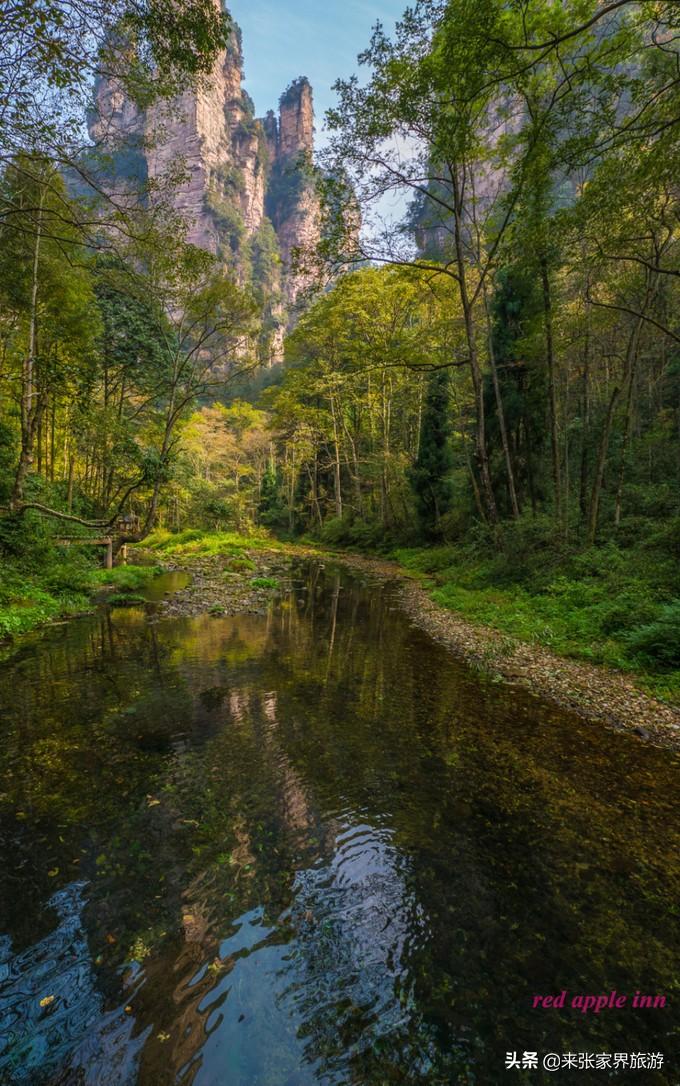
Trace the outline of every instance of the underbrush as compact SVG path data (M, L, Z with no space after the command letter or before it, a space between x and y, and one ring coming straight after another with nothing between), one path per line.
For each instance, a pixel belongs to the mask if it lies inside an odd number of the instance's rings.
M162 554L196 556L229 555L237 558L242 557L245 549L282 549L285 545L280 543L263 530L254 529L252 534L246 535L236 532L215 532L196 529L188 529L182 532L173 534L165 530L157 530L144 540L144 548Z
M103 586L112 586L122 593L133 591L144 587L149 581L163 572L163 565L158 564L151 566L140 566L132 565L118 566L111 570L98 569L94 573L95 582Z
M60 616L77 613L87 606L90 593L96 588L93 568L81 555L69 560L55 556L52 561L42 564L39 569L31 568L30 563L10 559L3 561L0 579L0 639L18 636Z
M125 595L141 588L161 571L161 567L120 566L108 571L101 568L102 548L60 547L54 544L46 526L27 521L18 526L6 520L0 524L0 640L13 639L51 621L83 612L91 606L93 596L105 586L112 586Z
M635 673L641 687L672 702L680 700L680 579L677 562L667 545L667 537L660 541L651 536L626 548L613 541L577 552L537 531L533 540L520 537L522 525L514 532L509 529L499 550L484 540L432 547L396 548L391 555L406 569L424 578L434 601L478 623L498 629L521 640L541 644L560 655L588 660Z

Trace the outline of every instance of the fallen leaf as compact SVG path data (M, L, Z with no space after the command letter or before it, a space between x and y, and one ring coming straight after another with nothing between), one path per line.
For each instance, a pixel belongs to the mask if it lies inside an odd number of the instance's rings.
M54 1001L55 997L54 995L50 995L42 998L39 1002L40 1007L43 1008L48 1006Z

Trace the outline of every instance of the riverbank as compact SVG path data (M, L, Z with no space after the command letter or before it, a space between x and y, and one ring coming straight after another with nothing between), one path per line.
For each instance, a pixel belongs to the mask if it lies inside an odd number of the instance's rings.
M0 643L10 644L15 639L51 623L74 617L92 610L98 599L106 592L109 602L132 603L142 598L140 593L152 578L163 570L158 566L122 566L109 570L100 569L84 553L76 553L72 553L54 558L50 552L43 560L4 562L0 578Z
M7 640L46 624L85 612L108 590L110 602L125 604L142 603L144 588L160 571L182 570L190 574L190 584L154 604L154 618L208 615L264 614L275 595L290 588L290 565L295 559L317 557L351 568L391 585L412 622L473 667L496 680L521 686L590 720L637 733L641 739L680 748L680 710L653 697L654 675L619 670L568 657L528 638L517 637L510 631L518 620L526 622L526 611L514 609L511 596L474 594L456 583L454 572L442 577L442 553L433 550L397 552L400 562L278 541L263 533L253 536L192 530L175 535L160 531L147 539L139 563L107 571L95 569L81 556L32 574L10 567L3 570L0 633ZM482 600L486 622L456 609L450 601L462 600L476 608Z
M399 564L390 561L348 555L335 558L351 568L373 574L396 583L399 600L414 624L466 662L494 679L523 687L540 697L577 713L581 718L637 734L642 739L680 750L680 710L655 698L638 688L634 677L608 668L561 657L537 645L521 641L491 627L475 624L433 600L424 586L411 578Z
M362 572L393 586L412 622L465 661L494 679L527 688L538 696L578 713L582 718L634 732L642 739L680 748L680 711L639 687L650 678L558 655L549 649L472 620L437 601L438 586L431 577L395 561L273 541L265 536L255 539L230 533L213 534L186 532L174 538L166 534L149 538L149 553L162 557L163 565L192 573L192 584L162 603L160 615L262 613L275 593L288 587L290 562L295 558L316 557Z

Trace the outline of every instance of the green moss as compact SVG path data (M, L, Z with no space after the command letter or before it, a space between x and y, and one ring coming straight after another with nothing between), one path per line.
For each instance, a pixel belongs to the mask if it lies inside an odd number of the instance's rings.
M199 556L220 555L230 555L236 558L241 557L244 550L271 549L283 548L283 544L279 543L263 530L248 536L233 532L213 532L193 529L174 534L160 530L147 537L144 545L152 550L168 554Z
M162 565L146 566L125 565L117 567L111 570L97 570L94 575L97 582L103 585L109 585L124 591L142 588L151 580L163 572Z
M254 570L256 567L254 562L250 559L246 557L236 556L230 561L229 566L230 570L236 573L250 571Z
M251 580L252 587L276 590L280 587L280 583L277 578L271 577L256 577Z
M117 592L110 597L108 602L113 606L122 607L135 607L144 605L145 601L145 597L139 594L122 592Z

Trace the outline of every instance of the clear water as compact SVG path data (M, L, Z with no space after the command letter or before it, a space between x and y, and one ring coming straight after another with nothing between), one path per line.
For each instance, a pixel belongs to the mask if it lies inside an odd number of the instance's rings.
M680 1079L677 1001L680 987L678 757L626 735L587 725L516 689L484 680L411 626L389 590L313 563L297 569L295 590L266 615L155 621L152 611L108 609L35 637L0 668L0 1082L18 1086L187 1086L374 1086L609 1081L608 1072L504 1071L505 1051L664 1052L665 1069L616 1076L616 1081L676 1084ZM609 1011L596 1015L532 1008L534 994L610 992L667 994L666 1009Z

